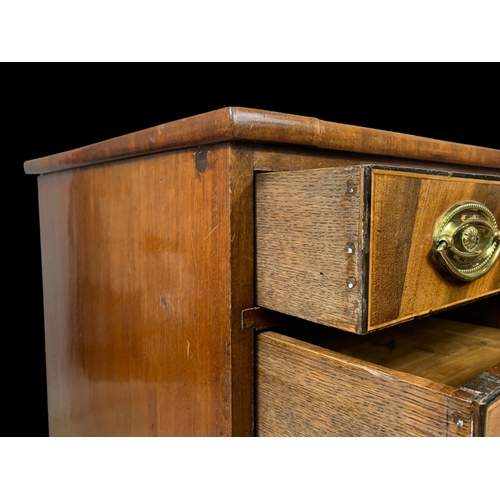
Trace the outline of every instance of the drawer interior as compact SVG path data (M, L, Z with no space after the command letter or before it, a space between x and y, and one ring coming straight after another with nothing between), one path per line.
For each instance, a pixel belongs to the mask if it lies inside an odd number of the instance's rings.
M454 387L460 387L500 362L500 329L434 317L431 317L402 324L363 336L354 335L343 331L312 324L298 323L275 331L293 338L370 363L401 372L418 376L439 383Z

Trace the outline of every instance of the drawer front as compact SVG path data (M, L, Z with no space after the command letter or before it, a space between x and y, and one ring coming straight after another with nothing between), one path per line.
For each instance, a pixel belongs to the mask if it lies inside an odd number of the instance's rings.
M331 329L302 325L294 332L281 333L265 332L257 336L256 405L256 434L262 436L483 436L483 401L500 392L500 378L487 371L500 362L500 330L431 318L383 330L368 336L356 336ZM484 435L498 435L499 408L497 402L488 406ZM488 390L483 386L469 386L469 377L474 381L487 380Z
M486 275L472 282L460 281L444 272L432 259L433 235L437 221L453 205L466 200L472 200L486 206L500 223L500 181L493 177L478 179L421 173L378 167L359 166L327 168L315 170L256 174L256 288L258 305L317 323L357 333L366 333L413 318L500 292L500 262L496 262Z
M485 276L471 282L464 282L456 279L438 267L432 257L432 239L436 223L450 207L465 200L473 200L486 206L493 214L497 222L500 222L500 182L491 180L481 180L461 178L448 178L440 176L374 169L372 175L372 191L371 214L368 330L372 330L444 308L486 296L500 291L500 262L496 263Z
M485 437L500 437L500 399L497 399L496 401L490 404L486 412Z

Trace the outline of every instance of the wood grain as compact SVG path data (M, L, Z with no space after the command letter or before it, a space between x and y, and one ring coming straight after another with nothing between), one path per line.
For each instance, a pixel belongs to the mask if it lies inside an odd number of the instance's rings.
M500 152L270 112L238 108L225 108L82 148L25 163L26 173L46 173L39 180L50 428L51 435L248 436L254 433L254 324L242 322L242 311L255 307L254 293L260 305L313 321L319 321L360 333L366 331L366 218L364 163L439 169L451 177L459 173L499 175ZM489 362L498 350L496 334L468 337L460 351L449 351L450 365L440 377L430 371L411 374L411 362L394 367L377 365L267 332L260 340L257 433L351 435L464 435L477 432L471 394L445 384L459 384L459 379L444 378L458 370L462 378ZM410 297L400 274L385 294L405 312L424 299L418 279ZM416 176L393 197L399 203L416 210L412 227L424 227L419 200L411 196L427 188ZM441 344L429 355L417 356L419 366L448 366L438 360ZM256 222L253 215L254 171L283 171L256 175ZM404 260L411 261L419 252L408 243ZM398 234L407 242L416 234L400 227ZM476 192L498 200L497 191L490 195L485 183ZM406 350L423 345L416 333ZM332 398L339 415L332 418ZM474 362L467 368L465 351ZM394 400L378 399L381 392ZM255 263L259 287L254 283ZM259 249L254 249L254 231Z
M253 294L249 269L233 269L252 252L251 224L241 233L241 226L249 223L246 212L240 215L231 209L230 187L239 192L248 190L248 181L238 181L229 171L230 153L226 145L201 151L194 149L121 161L101 167L72 170L39 177L50 435L147 436L252 435L252 392L253 341L237 322L241 313L235 308L248 303ZM248 204L248 194L239 201ZM243 278L241 289L235 280ZM249 245L247 253L238 249Z
M231 340L230 347L231 354L231 379L232 395L231 399L232 409L231 416L232 436L254 436L254 365L255 357L254 346L255 340L252 325L242 325L242 310L255 306L255 269L254 190L253 192L254 176L252 165L244 153L236 147L230 145L227 169L229 181L230 211L230 260L231 264L230 289ZM211 265L218 265L216 260Z
M437 220L448 208L459 201L474 200L484 204L492 211L496 219L500 221L500 181L455 178L373 169L372 178L372 195L370 253L369 329L374 329L416 316L422 315L500 291L500 262L485 277L470 283L458 283L446 278L434 265L430 253L432 246L432 234Z
M176 121L73 150L25 162L25 171L32 174L52 172L163 151L228 141L249 141L263 143L278 143L411 159L424 161L454 163L471 166L499 168L500 164L500 151L487 148L463 145L393 132L380 131L369 128L326 122L317 119L261 110L233 107L229 107Z
M377 166L389 166L401 168L407 168L411 171L424 171L431 174L435 172L439 174L444 172L450 176L468 174L476 177L483 176L500 175L500 164L497 168L489 167L470 166L400 158L378 155L365 154L353 152L321 149L316 150L302 148L298 146L283 146L271 144L260 144L256 147L255 143L239 143L238 148L245 151L245 156L249 157L256 172L329 168L339 166L359 166L363 165Z
M500 362L500 329L431 317L409 322L375 332L365 336L357 336L329 328L300 325L279 330L287 333L297 339L302 340L351 357L404 373L410 374L452 387L458 388L465 385L472 379L481 375Z
M500 437L500 399L498 399L489 406L486 412L486 422L485 437Z
M338 168L256 174L256 277L257 305L311 321L352 331L362 331L362 314L363 278L362 274L363 244L361 225L363 211L363 169L358 167L338 167Z
M256 174L257 305L311 321L359 333L363 333L489 295L500 291L500 267L499 263L484 277L471 283L463 284L447 278L436 267L431 258L432 234L436 221L450 206L459 201L470 199L486 204L500 221L500 181L424 174L390 169L363 167L328 167L309 169L309 164L301 155L298 170ZM371 171L371 218L365 215L364 174ZM352 198L346 196L345 187L356 171L355 191ZM370 230L369 261L363 257L368 226ZM275 165L268 156L266 165ZM351 247L355 255L345 253ZM367 300L368 312L363 306Z
M423 378L389 369L273 332L266 332L257 336L257 402L256 431L258 436L471 436L473 431L473 397L465 392Z

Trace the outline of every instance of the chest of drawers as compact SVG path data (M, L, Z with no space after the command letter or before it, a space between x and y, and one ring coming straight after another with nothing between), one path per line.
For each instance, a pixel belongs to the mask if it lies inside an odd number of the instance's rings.
M26 173L39 174L39 189L50 435L493 435L498 432L500 326L494 310L500 288L497 222L500 217L500 151L242 108L226 108L64 153L25 162ZM417 319L454 307L450 317Z

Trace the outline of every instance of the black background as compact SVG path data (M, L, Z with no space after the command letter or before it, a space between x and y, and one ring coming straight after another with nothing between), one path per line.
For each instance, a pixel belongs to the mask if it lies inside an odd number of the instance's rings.
M6 340L2 354L6 394L3 399L4 435L25 436L44 436L48 434L46 397L41 271L36 176L24 175L23 161L82 146L177 119L227 106L243 106L315 117L320 119L419 135L440 139L500 149L498 90L486 73L478 74L477 68L461 66L451 72L447 65L433 65L425 70L421 65L374 65L324 64L318 68L310 64L288 66L280 65L157 64L152 68L142 64L89 66L82 64L74 66L33 65L21 72L13 71L9 88L4 95L4 166L4 224L3 241L5 274L3 335ZM447 77L437 76L437 69L446 71Z

